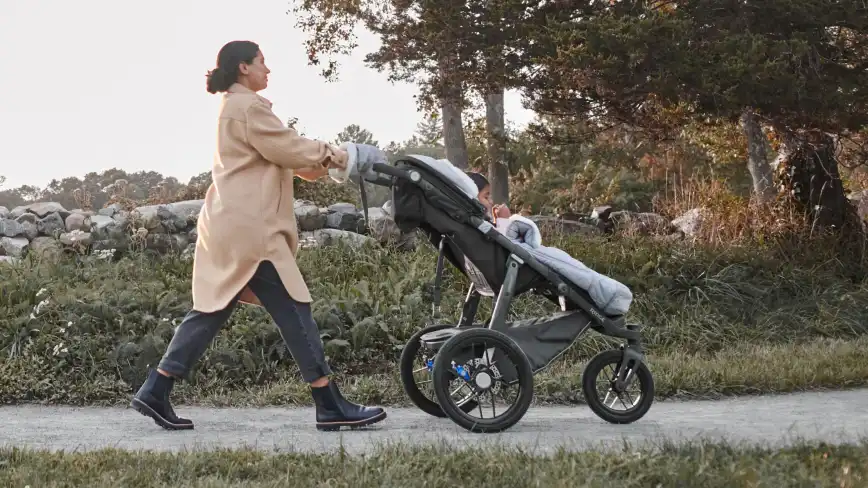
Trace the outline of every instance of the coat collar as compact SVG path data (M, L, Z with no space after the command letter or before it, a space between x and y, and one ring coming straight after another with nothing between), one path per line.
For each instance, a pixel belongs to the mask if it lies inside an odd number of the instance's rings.
M235 83L231 85L227 91L227 96L230 94L237 94L241 93L254 95L268 106L269 108L272 107L272 102L264 97L263 97L252 90L243 85L239 83Z

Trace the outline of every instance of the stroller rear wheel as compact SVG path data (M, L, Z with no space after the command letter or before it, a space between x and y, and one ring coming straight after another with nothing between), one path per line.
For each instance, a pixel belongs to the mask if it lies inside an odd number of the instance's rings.
M421 357L420 353L422 349L420 339L424 334L454 327L448 324L439 324L426 327L415 333L410 339L403 349L400 357L399 370L403 389L413 404L426 413L439 418L445 418L446 415L437 403L433 388L432 371L434 358ZM475 400L469 399L459 407L465 412L475 409L477 405ZM425 391L429 392L426 396Z
M482 433L499 432L510 428L524 416L531 404L533 397L533 372L528 358L515 342L503 333L485 328L472 328L455 335L441 346L434 363L433 375L435 396L442 411L457 424L469 431ZM466 399L474 401L476 408L471 410L464 408ZM489 411L492 417L484 418ZM453 386L458 379L458 387Z
M584 396L589 406L593 412L605 421L616 424L628 424L636 421L643 417L649 410L653 401L654 393L653 375L643 361L634 369L632 381L623 389L618 389L615 381L619 374L623 357L622 351L616 350L608 350L598 354L588 363L583 373L582 382Z

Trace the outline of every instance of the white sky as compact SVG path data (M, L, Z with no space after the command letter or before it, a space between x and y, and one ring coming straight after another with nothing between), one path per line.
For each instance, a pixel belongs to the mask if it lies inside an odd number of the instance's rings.
M250 39L260 44L271 72L268 89L261 93L274 103L274 112L283 120L298 116L300 129L308 136L332 140L344 126L355 123L371 131L382 144L409 139L421 117L414 105L415 86L389 84L385 75L363 66L362 57L378 45L373 35L362 37L356 55L342 63L340 83L326 83L319 75L319 68L308 66L302 43L306 34L295 29L287 0L153 0L146 2L98 0L0 0L0 174L7 177L4 189L26 184L45 185L49 180L117 167L130 171L154 170L181 180L210 169L213 155L216 111L220 97L206 93L204 73L214 65L219 47L233 39ZM523 125L534 115L522 107L519 95L507 93L506 120Z

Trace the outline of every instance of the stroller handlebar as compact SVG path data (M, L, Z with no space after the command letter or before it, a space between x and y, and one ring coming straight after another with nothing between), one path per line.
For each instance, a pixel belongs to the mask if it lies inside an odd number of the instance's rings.
M373 163L372 168L375 172L392 176L400 178L408 178L408 175L406 171L397 168L388 164L380 163Z

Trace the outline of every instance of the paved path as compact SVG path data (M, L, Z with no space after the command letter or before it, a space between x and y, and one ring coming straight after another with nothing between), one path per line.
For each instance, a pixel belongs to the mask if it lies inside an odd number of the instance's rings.
M108 447L169 451L211 449L222 447L253 447L269 450L333 451L342 445L351 453L358 453L380 443L447 443L457 447L496 443L521 446L538 451L549 451L561 446L571 449L612 446L618 448L625 439L634 445L670 440L712 439L778 445L805 439L837 443L856 442L868 436L868 394L867 390L739 398L722 401L680 402L656 402L646 417L631 425L611 425L598 418L586 407L532 407L521 421L506 433L485 435L468 433L447 419L434 418L414 409L389 409L389 417L378 426L367 430L320 433L313 426L313 409L218 409L179 407L180 413L194 419L197 428L193 431L167 432L131 409L20 406L0 407L0 446L16 446L55 450L86 450Z

